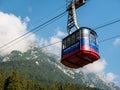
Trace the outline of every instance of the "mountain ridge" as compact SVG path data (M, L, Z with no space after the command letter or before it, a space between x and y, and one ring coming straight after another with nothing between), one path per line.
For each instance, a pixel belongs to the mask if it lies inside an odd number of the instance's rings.
M76 72L74 69L70 69L64 66L60 63L59 57L46 51L41 49L42 48L36 47L31 48L33 49L28 50L28 51L23 53L19 51L13 51L8 55L7 55L3 58L1 64L0 62L1 69L0 67L0 71L4 71L5 69L9 71L14 67L17 67L20 71L22 74L23 72L21 71L26 70L24 72L28 74L30 78L31 77L36 77L36 80L41 81L48 82L52 82L58 80L61 82L69 82L78 84L83 85L87 87L93 87L108 90L120 90L120 88L116 86L113 83L111 86L111 83L109 84L100 79L97 75L92 73L88 74L85 73L81 70L78 71L80 72ZM5 67L6 66L8 67Z

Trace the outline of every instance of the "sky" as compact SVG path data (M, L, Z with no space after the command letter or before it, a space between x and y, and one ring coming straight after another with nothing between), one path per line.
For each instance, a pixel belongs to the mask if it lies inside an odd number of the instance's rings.
M66 4L65 0L47 0L49 1L41 0L0 0L0 54L3 55L9 54L12 50L19 50L24 52L24 51L28 50L30 46L31 46L35 43L42 47L59 41L66 36L67 36L67 32L66 28L67 24L67 13L61 18L57 20L36 32L36 33L32 32L27 36L7 46L4 46L9 42L28 32L37 26L40 25L45 22L58 15L66 10ZM85 69L87 73L92 72L99 74L97 75L101 75L104 77L109 81L115 82L116 84L120 86L120 69L119 71L120 65L120 37L117 37L107 41L103 42L101 41L108 38L113 37L117 35L120 35L120 22L118 22L108 26L95 30L97 32L98 36L98 40L100 41L99 46L99 51L101 58L100 60L92 64L87 65L82 69ZM120 19L120 0L87 0L86 4L76 10L78 22L80 27L88 27L94 29L100 26L111 22L115 20ZM44 48L54 53L60 55L61 51L61 43L58 43L54 45L46 48Z

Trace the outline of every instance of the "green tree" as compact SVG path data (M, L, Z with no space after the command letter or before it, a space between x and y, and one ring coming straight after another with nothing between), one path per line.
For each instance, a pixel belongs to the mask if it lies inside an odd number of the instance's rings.
M43 90L42 87L43 86L39 83L37 84L35 84L35 90Z
M4 85L6 78L7 75L3 73L1 73L0 76L0 90L3 90L4 89Z
M22 90L22 88L20 82L19 74L17 70L18 69L14 69L11 76L6 79L5 85L4 89L7 90Z
M27 90L34 90L34 81L32 80L28 80L27 83Z
M22 90L26 90L27 88L27 80L25 75L22 75L20 79L20 82Z
M64 88L64 90L70 90L71 88L71 84L69 83L65 83Z
M54 82L51 86L51 90L64 90L62 84L57 82Z

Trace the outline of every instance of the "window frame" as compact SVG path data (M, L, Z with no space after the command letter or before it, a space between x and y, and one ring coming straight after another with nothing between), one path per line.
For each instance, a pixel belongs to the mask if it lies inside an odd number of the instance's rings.
M71 41L69 40L71 40L70 36L66 38L66 47L70 46L71 45Z
M78 30L77 32L76 30L75 37L75 41L79 41L80 39L80 35L81 37L80 32L82 30Z
M76 37L74 33L70 36L71 41L70 39L71 43L69 44L71 44L75 43L76 39Z
M90 36L89 34L90 42L90 43L92 42L96 43L94 44L98 46L97 40L97 36L95 35L96 34L90 31Z
M65 49L67 47L66 44L66 40L65 38L62 42L62 49Z

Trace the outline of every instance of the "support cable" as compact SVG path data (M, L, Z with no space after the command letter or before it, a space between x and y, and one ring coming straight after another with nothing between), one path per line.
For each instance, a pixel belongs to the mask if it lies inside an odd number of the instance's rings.
M103 40L99 41L100 44L107 41L120 37L120 35L117 35L109 38L107 38ZM45 46L41 47L41 48L45 48L59 43L63 41L60 41L62 40L55 42L51 44L49 44Z
M40 30L49 24L50 24L55 20L58 18L62 17L66 12L65 10L64 12L51 19L40 25L39 25L36 27L32 29L28 32L18 37L13 40L12 40L9 42L0 47L0 49L5 47L14 42L18 40L31 33L32 32L36 32ZM115 23L120 22L120 19L117 19L113 21L99 26L93 30L99 30L97 29L103 28L107 26L111 25ZM120 35L116 35L116 36L109 38L99 41L99 43L101 43L115 38L120 37ZM55 43L48 45L47 45L44 47L50 46L56 44L56 41ZM61 42L62 41L58 41L57 43ZM40 29L39 30L39 28L40 28Z
M8 42L2 46L1 45L0 49L5 47L9 45L18 40L19 40L27 35L31 34L31 32L36 32L42 29L48 25L52 23L56 20L64 16L62 15L65 15L66 11L62 12L62 13L47 21L42 24L41 24L36 27L32 29L28 32L27 32L24 34Z
M100 25L93 30L97 30L105 27L111 25L115 23L120 22L120 18L116 19L115 19L108 23L106 23L102 25Z

